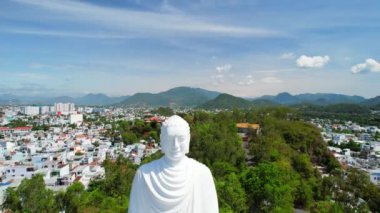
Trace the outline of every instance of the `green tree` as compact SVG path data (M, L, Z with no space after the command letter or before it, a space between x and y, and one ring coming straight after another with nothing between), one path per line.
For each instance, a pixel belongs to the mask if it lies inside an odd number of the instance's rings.
M132 164L129 160L121 156L119 156L114 163L111 159L107 159L103 162L103 166L105 169L105 175L104 179L94 180L90 185L90 191L94 190L98 188L108 196L116 197L121 196L129 196L130 191L132 186L132 182L136 170L136 166Z
M249 198L249 206L250 212L293 212L293 201L294 199L293 194L295 186L294 174L290 166L285 163L262 163L255 167L248 170L243 177L243 185Z
M340 147L342 149L347 149L347 148L351 150L352 151L359 152L361 150L361 146L360 144L353 141L354 140L349 140L349 142L348 143L344 143L340 144L339 148Z
M370 210L374 212L378 211L380 208L380 190L377 186L370 182L368 175L357 169L349 168L346 173L337 173L328 177L323 178L321 189L321 195L327 200L333 200L337 203L343 208L345 212L367 212Z
M151 111L154 113L164 116L169 116L174 115L174 111L171 108L167 107L159 107L158 109Z
M161 151L157 151L157 152L149 156L144 158L141 163L140 165L142 165L150 162L154 160L156 160L160 158L164 155Z
M64 201L65 197L65 191L60 191L56 192L55 196L55 200L56 206L59 211L64 211L65 209L65 205Z
M2 209L5 213L6 211L4 210L10 210L15 212L19 212L22 210L22 206L21 199L16 189L10 187L6 190L5 194L5 198L3 203L1 206L1 211Z
M295 170L300 173L302 177L306 178L310 178L313 174L313 169L309 156L306 154L295 154L292 158L292 165Z
M119 130L124 132L125 131L129 131L130 127L130 123L128 121L122 120L120 121L118 121L118 128Z
M66 192L63 197L64 210L67 212L79 212L80 209L86 205L85 201L87 196L87 192L85 190L84 185L79 182L75 182L67 188Z
M124 132L122 135L122 139L125 144L132 144L138 141L138 139L136 135L132 132Z
M26 126L28 125L28 122L20 119L17 119L15 120L10 121L9 125L8 123L8 127L12 128Z
M314 201L313 196L313 186L315 185L310 182L312 181L305 180L301 178L300 177L297 181L297 184L294 191L294 206L298 208L307 209L311 206Z
M319 201L315 203L314 203L312 207L311 208L311 212L316 213L333 213L331 212L337 213L344 212L344 208L338 203L331 201Z
M224 209L220 211L222 212L224 211L227 212L233 209L233 212L245 212L247 211L246 200L247 198L244 190L240 182L238 176L234 173L230 173L225 179L225 180L218 181L216 182L216 186L218 194L218 198L220 209Z
M157 143L159 140L159 136L157 132L158 131L150 131L149 133L149 137L153 138Z
M5 200L2 206L2 209L9 209L13 211L30 212L58 212L58 207L57 207L53 191L46 189L44 181L42 175L38 174L29 179L24 179L18 187L17 190L10 189L6 191Z
M195 120L191 128L191 139L189 156L194 158L202 162L211 167L215 162L227 162L239 168L245 166L245 158L241 139L237 133L236 125L229 117L222 115L213 119L211 115L207 115L202 112L203 116L209 119Z

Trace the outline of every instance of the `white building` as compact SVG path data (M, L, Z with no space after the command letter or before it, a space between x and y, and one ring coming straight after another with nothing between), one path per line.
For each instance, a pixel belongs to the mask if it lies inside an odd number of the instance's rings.
M49 109L50 107L49 111L51 112L55 112L55 106L50 106Z
M71 114L70 117L70 124L74 124L78 125L78 126L82 124L83 120L83 114Z
M24 114L33 116L34 115L38 115L40 112L40 110L38 106L27 106L23 107L23 112Z
M53 110L58 113L59 113L59 112L65 115L67 115L75 112L75 107L74 103L55 103L54 106L55 109Z
M370 170L369 173L371 182L373 182L375 184L380 185L380 170Z
M30 178L35 174L36 168L32 165L20 165L18 166L9 166L4 170L4 174L6 175L8 179L15 178Z
M92 113L93 112L93 108L89 107L85 107L84 110L86 113Z
M50 111L50 107L48 106L41 106L40 109L40 114L48 114Z
M332 139L334 143L334 144L341 145L339 144L343 143L347 142L347 139L345 134L334 134L332 135Z

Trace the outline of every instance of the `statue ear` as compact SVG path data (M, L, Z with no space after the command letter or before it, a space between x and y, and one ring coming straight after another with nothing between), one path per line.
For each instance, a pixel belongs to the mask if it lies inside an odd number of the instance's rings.
M185 151L186 154L189 153L190 141L191 138L189 133L186 137L186 141L187 145Z
M163 133L161 133L160 138L161 152L164 153L166 152L167 146L166 148L167 143L165 142L166 140L166 138Z

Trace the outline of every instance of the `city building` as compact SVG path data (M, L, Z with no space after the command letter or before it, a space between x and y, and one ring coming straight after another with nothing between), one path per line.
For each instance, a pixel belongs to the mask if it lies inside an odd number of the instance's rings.
M54 106L54 112L57 112L55 113L60 114L67 115L75 112L75 107L74 103L55 103Z
M27 106L23 107L23 113L27 115L32 116L40 114L40 108L37 106Z
M81 125L83 121L83 114L70 114L70 124L72 124Z
M48 114L50 111L50 106L41 106L40 109L40 114Z
M236 125L238 133L242 138L244 142L248 142L249 140L249 134L250 132L254 134L259 134L260 132L260 126L259 124L251 123L237 123Z

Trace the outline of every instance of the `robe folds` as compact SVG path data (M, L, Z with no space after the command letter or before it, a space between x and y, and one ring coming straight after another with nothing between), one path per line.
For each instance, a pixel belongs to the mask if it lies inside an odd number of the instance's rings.
M173 166L169 165L162 156L162 158L142 166L138 170L134 177L129 204L129 213L169 213L218 213L218 204L216 191L212 175L209 169L204 165L192 159L187 157L179 165Z

